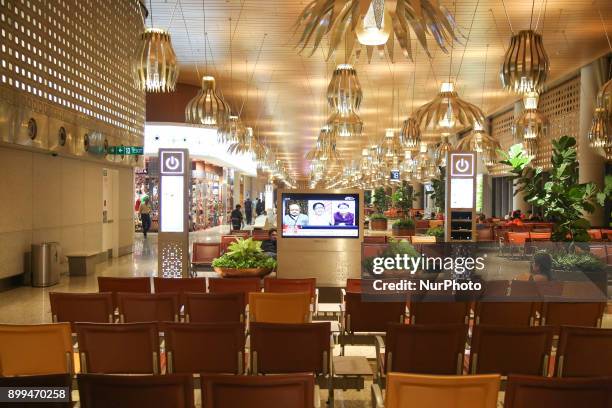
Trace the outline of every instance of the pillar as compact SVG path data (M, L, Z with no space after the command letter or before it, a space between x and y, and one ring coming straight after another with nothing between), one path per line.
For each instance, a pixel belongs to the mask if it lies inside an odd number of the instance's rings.
M412 206L413 208L422 209L424 208L424 196L423 198L424 193L423 184L419 182L415 181L414 180L411 184L414 192L419 194L418 196L413 196L413 202Z
M524 198L525 194L522 192L517 192L517 187L513 185L513 200L512 207L513 211L517 210L521 210L522 213L525 214L531 209L531 206L526 202ZM522 100L515 102L514 107L514 117L515 119L519 116L523 109L523 104ZM514 142L517 143L518 141Z
M579 131L577 139L577 158L580 164L579 169L579 183L595 182L600 188L604 187L605 163L604 158L597 153L597 151L589 146L588 137L588 132L590 128L593 116L596 97L605 77L606 72L603 59L598 59L590 64L581 68L580 73L581 86L580 99L579 122ZM585 218L594 226L603 226L605 218L603 208L596 206L595 212L591 214L586 213Z

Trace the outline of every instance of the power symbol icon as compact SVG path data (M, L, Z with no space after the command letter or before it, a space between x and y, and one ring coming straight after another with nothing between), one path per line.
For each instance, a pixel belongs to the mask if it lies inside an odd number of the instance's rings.
M170 170L176 170L178 169L180 165L180 161L175 157L173 156L171 156L167 158L165 162L166 168Z
M464 173L468 171L470 165L467 159L461 158L455 164L455 169L456 169L458 173Z

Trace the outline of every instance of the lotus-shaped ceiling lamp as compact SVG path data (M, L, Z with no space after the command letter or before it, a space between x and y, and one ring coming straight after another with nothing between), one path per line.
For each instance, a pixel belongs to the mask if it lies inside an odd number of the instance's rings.
M525 93L534 91L539 93L543 91L550 67L549 59L544 48L541 35L532 30L523 30L511 37L510 45L506 51L500 73L500 77L502 84L505 89L519 93Z
M416 120L412 116L405 120L404 119L403 125L400 132L400 142L404 149L409 150L414 150L418 148L420 144L421 140L421 132L418 124Z
M515 120L514 125L514 135L517 142L524 140L532 139L535 140L543 137L547 134L549 122L547 117L537 108L538 102L538 95L534 92L530 92L524 98L524 109Z
M229 106L217 92L215 77L206 75L202 77L202 87L195 97L189 101L186 107L185 114L187 123L206 126L219 129L224 127L230 114L230 110Z
M140 39L133 58L132 67L136 88L148 92L170 92L175 90L176 83L178 78L179 70L175 53L172 46L170 34L166 30L154 28L146 28Z
M332 112L326 124L335 131L338 136L342 137L359 136L362 131L363 123L356 112L358 110L362 100L363 94L356 70L349 64L339 64L334 71L327 90L327 99Z

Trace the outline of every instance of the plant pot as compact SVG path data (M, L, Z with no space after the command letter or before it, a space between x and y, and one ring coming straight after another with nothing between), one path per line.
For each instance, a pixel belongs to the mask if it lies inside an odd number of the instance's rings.
M373 230L387 230L387 219L371 219L370 222L370 229Z
M415 229L414 227L410 228L402 227L393 227L392 230L392 235L395 236L414 236L415 234Z
M267 275L272 272L272 268L248 268L240 269L232 268L214 267L215 272L217 272L220 276L225 277L231 277L235 278L246 277L262 277Z

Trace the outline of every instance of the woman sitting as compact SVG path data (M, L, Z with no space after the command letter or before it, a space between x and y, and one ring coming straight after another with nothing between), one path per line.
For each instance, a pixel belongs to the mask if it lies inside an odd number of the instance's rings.
M516 280L531 281L539 282L544 281L548 281L552 280L552 276L551 272L552 268L552 257L546 252L536 252L533 257L533 262L529 273L521 273L515 278Z

